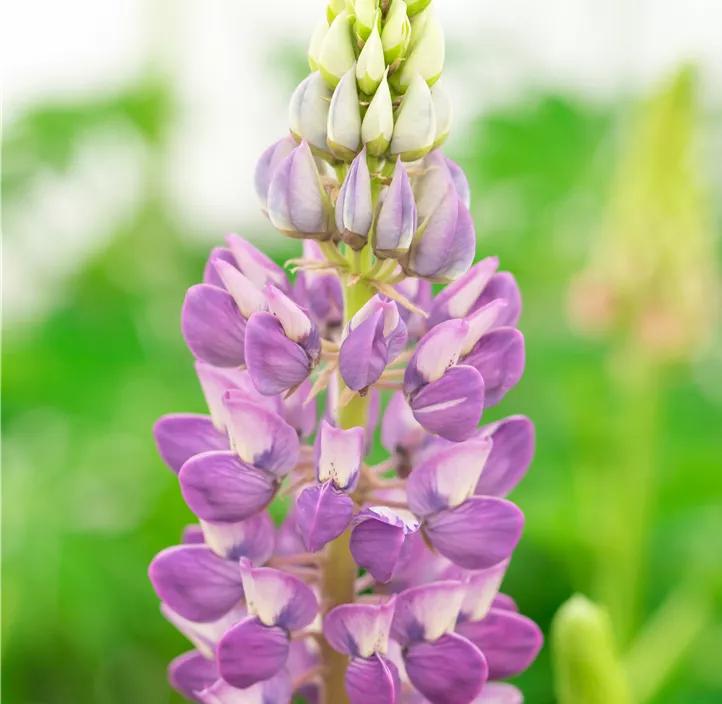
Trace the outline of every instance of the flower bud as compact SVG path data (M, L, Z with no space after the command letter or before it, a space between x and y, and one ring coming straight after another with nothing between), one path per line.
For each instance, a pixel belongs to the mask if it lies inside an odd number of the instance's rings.
M412 17L423 11L431 4L432 0L407 0L407 13L409 17Z
M304 139L281 163L274 174L268 192L268 214L273 225L281 232L291 237L325 239L330 237L330 220L332 209L329 199L321 183L318 171L308 143Z
M373 218L373 210L371 188L371 180L366 158L366 151L365 146L351 165L339 193L335 208L336 227L345 243L357 251L365 246Z
M293 93L289 107L289 121L290 131L297 141L306 140L312 148L323 153L328 153L327 136L327 127L329 108L329 101L332 96L322 77L321 73L317 71L302 81Z
M328 113L327 136L328 146L336 157L349 160L355 157L359 149L361 138L361 119L355 73L352 66L335 88Z
M319 70L319 65L321 49L324 40L329 28L329 22L323 17L319 22L312 33L307 54L308 62L311 69L314 72Z
M403 264L406 271L412 275L438 282L449 282L456 279L467 271L473 262L475 247L475 232L470 214L453 188L449 186L437 208L422 224L416 232L410 249L408 258Z
M404 161L412 161L420 158L428 152L433 145L436 134L436 123L433 102L429 88L421 76L416 74L413 78L406 94L403 99L397 115L390 147L390 152L395 155L399 154Z
M437 19L432 15L424 24L423 31L415 45L395 78L394 86L402 92L410 85L415 75L419 73L429 86L433 85L441 75L443 68L445 56L445 43L443 31Z
M372 32L372 29L378 25L378 0L356 0L355 7L355 14L356 18L355 31L362 41L367 41Z
M383 30L381 36L386 63L390 65L396 60L404 57L410 40L411 30L411 25L407 15L405 2L402 0L392 0L389 10L386 16Z
M469 190L468 183L460 167L446 157L438 150L434 150L425 157L423 164L423 175L416 180L415 189L415 197L419 215L422 219L428 217L437 207L449 186L454 188L466 207L469 208Z
M384 76L385 68L384 52L381 37L378 28L375 24L359 56L358 62L356 66L356 75L360 89L367 95L373 95L375 92Z
M325 81L330 88L334 89L342 77L353 65L355 61L355 56L352 35L348 13L344 10L335 17L322 43L319 61L319 67Z
M434 107L434 111L436 123L436 133L433 147L438 148L446 139L450 133L453 120L453 108L450 96L439 80L434 86L431 92Z
M346 9L346 0L329 0L327 11L327 16L329 24L333 22L336 17Z
M391 94L385 73L362 121L361 136L369 154L373 156L379 156L384 153L392 137L394 130L393 108Z
M374 250L378 258L397 258L408 251L417 225L417 212L409 177L400 159L397 159L391 184L385 192L379 211L374 230Z
M411 20L411 35L408 49L406 50L410 53L414 48L423 34L427 23L434 14L434 8L427 8L426 10L414 16Z
M267 201L268 189L274 172L283 159L295 148L296 144L294 140L289 136L278 141L266 149L258 160L254 174L254 183L256 192L261 202L264 212L267 208Z

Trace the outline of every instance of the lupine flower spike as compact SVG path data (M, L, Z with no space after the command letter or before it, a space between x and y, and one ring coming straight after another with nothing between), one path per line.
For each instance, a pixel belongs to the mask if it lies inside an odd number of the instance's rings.
M236 234L211 252L201 280L189 288L181 311L181 330L192 355L207 413L171 413L158 420L153 431L161 458L178 478L179 493L198 520L181 531L180 544L160 550L148 572L165 617L193 646L168 665L169 684L190 701L214 704L519 704L523 694L506 680L530 666L541 647L541 631L499 590L524 524L523 513L508 497L529 468L534 453L534 425L520 414L481 425L485 409L498 403L520 380L524 367L524 337L517 327L522 303L515 279L490 255L473 265L476 243L467 181L461 169L438 150L453 124L450 96L441 82L445 39L428 0L331 0L311 39L308 55L311 72L290 97L289 132L261 154L255 174L256 193L271 225L290 238L303 240L303 250L283 268ZM378 428L388 458L373 466L369 460ZM433 295L432 283L449 285Z

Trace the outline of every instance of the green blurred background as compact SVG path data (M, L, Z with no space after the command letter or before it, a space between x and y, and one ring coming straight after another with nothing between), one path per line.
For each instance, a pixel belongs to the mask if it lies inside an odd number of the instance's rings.
M720 184L716 158L722 123L694 69L681 66L636 95L592 100L570 91L531 88L497 105L485 105L481 94L449 152L464 167L471 182L480 256L494 253L518 278L525 304L521 327L527 338L528 362L523 381L487 419L524 412L537 423L538 450L530 473L513 497L527 513L525 532L504 587L548 634L552 616L569 595L579 591L609 606L621 655L639 702L710 704L722 701L722 366L716 305L719 283ZM154 553L175 541L190 518L173 477L157 457L149 430L163 412L203 411L203 402L177 322L185 289L199 278L208 249L225 234L182 224L159 183L168 169L168 145L180 111L178 96L161 74L151 70L130 86L28 106L3 130L3 180L5 249L23 249L8 221L40 184L72 179L78 151L91 134L110 134L118 145L143 154L134 181L134 207L108 215L91 254L51 275L41 247L25 258L30 277L5 267L5 304L39 295L44 304L19 306L3 322L2 674L3 702L18 704L176 702L165 681L166 664L188 646L161 616L145 570ZM530 704L555 702L550 651L546 647L535 665L517 680ZM231 225L284 261L299 251L258 220L241 219ZM304 68L292 47L276 52L269 38L269 55L279 64L277 89L283 100ZM471 63L475 56L455 53L449 71ZM249 147L260 153L264 145L248 136Z

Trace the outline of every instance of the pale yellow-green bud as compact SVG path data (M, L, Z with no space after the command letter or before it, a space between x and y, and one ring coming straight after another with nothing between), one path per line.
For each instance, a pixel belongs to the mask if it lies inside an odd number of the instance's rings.
M330 88L334 89L342 77L351 67L355 61L352 33L348 13L344 10L335 17L322 43L318 64L325 81Z
M552 626L552 648L555 668L557 701L561 704L628 704L632 702L628 681L615 649L610 619L606 611L583 596L577 594L561 606L554 619Z
M327 9L327 15L328 23L331 24L336 17L342 12L346 10L346 0L330 0Z
M319 72L315 72L302 81L293 93L289 107L289 123L290 131L297 140L306 139L316 154L328 152L327 139L327 123L331 93Z
M443 85L443 81L438 81L431 90L431 94L433 102L436 124L436 131L433 148L439 147L446 139L450 133L453 120L453 108L450 96Z
M389 65L398 59L403 58L405 54L410 40L411 30L411 25L406 13L406 5L404 0L392 0L381 35L384 52L385 61Z
M430 7L411 18L411 35L407 53L411 53L424 32L429 19L434 16L434 7Z
M353 66L341 79L333 94L328 115L328 146L337 157L350 161L354 158L359 150L361 137L361 116L356 81L355 70Z
M368 40L373 28L378 25L378 0L356 0L354 11L355 11L356 20L355 29L357 34L364 42Z
M311 36L307 57L312 71L316 71L319 70L319 64L321 49L324 40L330 26L325 18L317 24Z
M400 105L394 126L393 136L390 146L390 153L394 155L400 155L403 161L411 161L421 158L432 148L436 135L436 121L433 101L429 87L425 81L420 75L416 74L412 79L407 91Z
M413 17L424 11L427 7L431 4L432 0L407 0L407 13L409 17Z
M445 57L445 41L443 31L437 19L432 14L425 23L422 33L400 70L394 77L393 85L402 93L410 83L414 75L419 74L431 87L438 79L442 73Z
M375 25L359 56L356 68L356 75L360 89L367 95L373 95L378 87L383 77L386 68L385 64L383 48L380 33Z
M393 108L392 99L388 83L386 71L362 121L362 140L367 148L367 152L372 156L379 156L383 154L388 146L392 137L394 129Z

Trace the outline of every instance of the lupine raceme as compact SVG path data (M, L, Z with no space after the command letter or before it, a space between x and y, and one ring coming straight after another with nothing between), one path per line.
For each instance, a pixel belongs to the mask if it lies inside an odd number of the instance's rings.
M484 408L495 405L519 381L524 367L524 337L517 327L522 301L514 277L491 255L474 264L476 241L464 172L438 150L451 127L451 102L443 87L444 38L429 0L333 0L313 34L309 49L311 72L290 97L289 134L270 146L259 158L254 181L263 210L276 230L304 242L302 255L282 268L237 234L212 251L201 281L188 290L180 322L209 414L170 414L158 420L154 433L161 457L178 477L181 494L199 522L184 529L180 544L161 551L148 570L164 615L195 647L169 664L170 684L190 700L211 704L288 704L291 700L332 704L514 704L524 699L517 687L504 681L529 667L541 647L541 630L499 589L523 528L523 512L506 498L527 472L534 450L534 424L520 415L481 425ZM368 460L378 427L388 458L374 465Z

